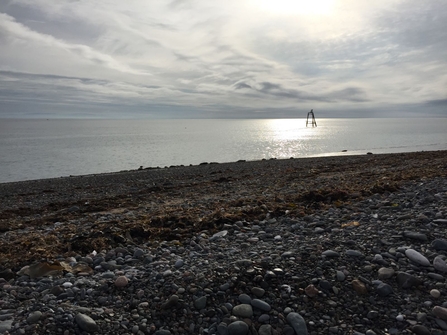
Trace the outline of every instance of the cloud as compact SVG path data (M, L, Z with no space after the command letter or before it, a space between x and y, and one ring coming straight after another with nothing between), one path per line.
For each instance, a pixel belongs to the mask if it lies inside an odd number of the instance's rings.
M151 117L169 115L169 105L177 111L174 115L213 117L269 115L273 117L291 115L299 108L305 110L312 108L332 111L333 115L340 115L349 110L364 113L389 106L398 113L403 109L445 99L447 52L443 41L447 40L447 11L442 0L419 2L415 0L378 0L370 3L347 0L334 1L325 10L309 7L313 3L298 0L295 5L287 8L288 1L263 0L264 6L253 0L180 1L136 0L129 3L116 0L103 0L101 7L90 1L8 0L0 3L0 41L2 45L0 56L0 96L8 101L8 109L35 101L48 106L62 104L73 107L93 105L97 109L111 110L118 106L134 106L128 110L141 116L152 105ZM432 104L431 110L444 108L442 104ZM321 7L329 1L318 1Z

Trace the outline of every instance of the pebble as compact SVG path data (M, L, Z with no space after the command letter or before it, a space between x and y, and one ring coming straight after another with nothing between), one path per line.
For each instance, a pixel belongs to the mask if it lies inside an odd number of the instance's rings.
M128 285L128 278L125 276L119 276L115 281L115 286L121 288L122 288Z
M228 325L228 326L227 330L229 335L244 335L248 334L249 328L249 327L246 322L240 321L235 321Z
M408 249L405 251L405 255L412 261L420 265L425 266L430 266L430 263L428 259L420 253L417 251L413 249Z
M99 329L98 325L96 323L90 316L80 313L75 316L75 318L76 322L82 330L92 333L98 331Z
M287 315L286 319L288 323L294 330L296 334L303 335L307 335L308 333L307 327L304 319L299 313L293 312Z
M252 306L248 304L241 304L236 306L232 309L232 313L236 316L242 317L245 318L250 318L254 315L253 314Z
M447 304L443 299L446 283L447 264L444 260L447 240L433 237L447 236L447 226L434 222L434 218L444 219L447 215L447 181L439 181L427 184L414 181L396 191L366 196L340 206L329 206L324 211L315 209L303 216L291 212L272 221L273 211L262 209L257 220L234 223L229 220L219 223L220 231L215 235L211 229L178 240L164 241L146 241L138 246L123 239L115 249L72 253L69 264L90 264L92 272L83 273L65 273L61 276L44 276L32 278L22 272L18 275L7 269L0 271L0 333L25 334L76 334L82 332L106 334L155 334L162 335L186 333L195 334L243 335L302 334L395 334L412 331L416 335L441 334L447 326ZM85 222L111 222L131 219L131 210L114 215L85 212ZM351 229L339 227L348 220L363 223ZM242 205L241 209L251 211L257 202L250 203L251 209ZM67 227L73 223L64 222L60 227ZM321 228L320 233L314 234L315 228ZM120 287L119 279L126 283Z
M441 256L436 256L433 261L433 267L437 270L443 273L446 273L447 271L447 265L446 263Z

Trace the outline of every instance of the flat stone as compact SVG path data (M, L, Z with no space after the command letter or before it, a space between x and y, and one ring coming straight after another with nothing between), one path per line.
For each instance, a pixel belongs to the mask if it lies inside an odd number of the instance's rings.
M425 266L430 266L430 263L428 259L420 253L417 251L413 249L408 249L405 251L405 255L412 261L420 265Z
M317 296L319 292L317 288L312 284L310 284L305 288L305 292L307 296L312 297L313 297Z
M260 310L265 312L269 312L271 310L271 306L266 302L262 300L258 299L254 299L251 301L251 305L256 308Z
M378 277L380 280L387 279L391 278L395 273L395 270L391 268L387 268L383 267L378 270Z
M340 256L338 252L331 250L327 250L323 252L322 255L328 257L332 258L337 257L339 257Z
M305 321L302 316L298 313L294 312L292 312L287 315L286 319L288 323L294 330L297 335L307 335L308 333L307 327Z
M232 322L227 328L228 332L229 335L244 335L248 334L249 330L249 327L245 322L241 321L234 321L236 322Z
M251 290L251 291L256 297L260 298L265 295L265 290L259 287L253 287Z
M433 220L434 223L445 224L447 224L447 219L437 219Z
M356 279L352 281L352 283L353 289L358 293L356 294L362 295L367 294L367 289L364 283L357 279Z
M97 331L100 329L99 328L95 321L90 317L84 314L80 313L75 316L75 318L76 322L82 330L92 333Z
M254 315L253 314L252 306L248 304L242 304L235 306L232 311L232 313L236 316L242 317L245 318L250 318Z
M417 240L422 241L427 241L428 239L426 234L415 232L408 231L404 231L403 236L408 238Z
M434 260L433 261L433 267L437 270L444 273L447 273L447 265L446 263L441 256L436 256Z
M398 272L397 277L396 277L398 285L402 288L410 288L414 286L418 286L422 284L422 281L418 278L417 277L412 275L405 272Z
M119 276L115 281L115 286L120 288L124 287L128 285L128 278L125 276Z
M365 255L361 252L357 250L346 250L346 255L353 257L359 258L363 258L364 256Z
M34 311L29 314L26 320L28 324L33 324L40 320L40 319L42 316L42 312L40 311Z
M432 241L431 245L434 249L439 250L447 250L447 240L443 239L434 239L436 240Z
M0 334L2 334L6 332L7 331L9 332L11 330L12 326L13 320L5 320L0 322Z
M261 325L258 331L258 334L261 335L272 335L272 329L271 325L265 324L266 325Z
M179 299L180 298L176 295L172 295L161 307L163 309L169 309L176 305Z
M194 305L197 310L201 310L205 308L207 303L207 297L205 296L201 296L203 297L200 297L194 301Z
M435 289L432 289L430 292L430 294L432 297L436 299L439 298L441 294L439 290Z
M340 280L340 282L345 280L346 278L346 276L342 271L338 270L336 272L336 277L339 282Z
M432 313L437 317L444 320L447 320L447 308L445 308L440 306L436 306L432 309Z
M385 283L380 283L376 288L376 290L379 296L384 297L385 297L393 293L393 290L391 286Z
M240 294L238 298L241 303L244 304L250 304L252 300L251 297L246 294Z

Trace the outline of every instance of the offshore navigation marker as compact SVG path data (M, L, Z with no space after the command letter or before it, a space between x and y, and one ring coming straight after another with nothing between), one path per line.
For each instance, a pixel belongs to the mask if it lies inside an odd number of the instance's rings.
M317 127L317 125L314 115L313 109L311 109L311 111L307 114L306 127L308 126L309 122L309 117L311 117L311 123L312 127Z

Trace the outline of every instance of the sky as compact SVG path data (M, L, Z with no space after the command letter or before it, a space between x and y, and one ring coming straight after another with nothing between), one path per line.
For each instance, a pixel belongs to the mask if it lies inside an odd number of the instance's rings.
M0 118L286 118L305 117L312 108L316 117L447 117L447 0L136 0L0 0Z

